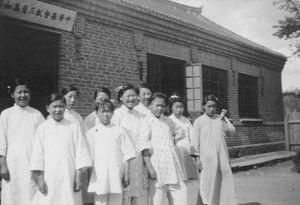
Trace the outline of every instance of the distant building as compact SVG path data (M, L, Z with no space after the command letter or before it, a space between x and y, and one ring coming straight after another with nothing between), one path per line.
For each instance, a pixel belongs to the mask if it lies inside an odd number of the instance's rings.
M63 85L72 83L80 88L81 95L78 110L84 116L93 110L92 94L97 86L105 86L112 89L126 82L135 83L146 82L153 86L154 91L161 91L169 94L174 91L186 97L189 112L194 116L198 116L201 112L203 96L210 93L216 94L222 101L221 107L228 109L228 113L239 133L239 137L233 137L226 140L232 157L284 149L283 104L281 90L281 72L286 60L285 56L250 41L218 25L201 15L202 8L193 8L166 0L42 0L46 3L43 7L34 0L8 0L0 2L0 81L1 85L0 110L8 106L11 101L9 95L4 95L7 81L18 76L28 77L32 83L32 105L44 111L44 98Z

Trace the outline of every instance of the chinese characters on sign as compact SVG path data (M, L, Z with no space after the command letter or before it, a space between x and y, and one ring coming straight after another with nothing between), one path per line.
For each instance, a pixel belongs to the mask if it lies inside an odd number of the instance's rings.
M42 2L35 0L0 0L0 15L15 18L26 21L60 29L68 31L72 31L72 30L76 15L76 12L71 10L66 9L53 5Z

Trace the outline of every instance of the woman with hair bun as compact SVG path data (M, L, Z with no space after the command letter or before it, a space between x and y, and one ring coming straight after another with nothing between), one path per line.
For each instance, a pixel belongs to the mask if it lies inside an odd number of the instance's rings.
M176 125L177 126L181 128L184 134L184 137L180 139L175 141L175 145L176 151L179 157L185 177L188 180L194 180L198 179L198 174L195 165L191 156L190 155L190 149L191 143L190 134L192 127L192 125L190 121L185 117L184 116L185 108L185 104L184 99L179 96L175 94L174 94L170 97L169 102L169 106L171 115L169 117Z
M80 129L83 134L83 119L81 115L77 112L74 109L75 106L78 100L79 94L79 89L76 87L72 85L67 85L62 88L60 94L63 95L66 101L66 108L64 113L64 117L68 120L72 121L71 122L76 124Z
M14 105L1 113L0 120L0 176L2 180L1 200L1 204L31 204L33 197L37 190L34 186L29 169L30 159L34 137L37 128L45 119L39 111L29 106L30 98L30 90L27 82L21 79L17 79L9 88L9 92L14 101Z
M192 148L192 154L195 158L198 170L201 171L200 180L200 195L204 204L212 205L213 204L228 204L233 205L237 204L235 196L233 177L230 165L227 147L225 139L226 134L235 132L234 127L225 116L226 112L224 109L220 115L217 114L217 109L219 102L218 98L213 95L209 95L204 98L203 105L204 114L196 119L193 125L191 134Z
M122 106L115 110L112 120L113 123L120 126L125 129L130 139L132 140L136 150L139 150L140 142L140 133L141 117L138 111L134 109L137 103L138 88L130 84L126 84L118 87L116 89L118 100L121 105ZM136 158L130 161L129 165L130 167L130 183L128 187L124 191L124 205L144 205L148 204L148 189L147 173L144 167L142 157L140 153L137 153Z

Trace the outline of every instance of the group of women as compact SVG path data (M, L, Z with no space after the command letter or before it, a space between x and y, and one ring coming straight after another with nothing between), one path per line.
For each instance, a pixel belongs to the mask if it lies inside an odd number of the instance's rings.
M111 92L106 87L101 87L95 91L94 96L95 110L84 119L74 109L80 92L75 86L65 86L60 93L55 93L49 96L46 108L49 115L45 120L39 111L29 106L30 98L30 90L27 82L18 79L10 86L10 93L16 104L2 112L0 118L0 175L2 182L1 204L91 204L100 205L104 204L117 205L186 205L190 204L188 194L189 181L198 179L198 170L200 174L200 190L197 204L219 205L232 205L236 204L232 174L229 163L226 143L224 137L234 132L234 128L225 116L225 113L217 114L218 99L214 95L205 96L203 106L204 114L194 121L194 125L184 116L185 108L184 99L174 94L168 98L162 93L152 93L150 88L146 84L142 84L138 87L128 84L116 88L119 105L116 109L111 100ZM164 115L169 107L171 116Z

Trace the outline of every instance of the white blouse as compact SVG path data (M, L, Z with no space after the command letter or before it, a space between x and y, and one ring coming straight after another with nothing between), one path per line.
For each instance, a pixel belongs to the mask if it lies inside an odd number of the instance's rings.
M92 160L94 165L93 168L90 183L88 188L88 192L94 192L98 194L118 193L122 193L122 179L124 172L124 162L130 159L135 158L136 152L134 146L124 130L124 129L114 124L104 125L100 123L94 127L87 133L87 137L90 147Z
M190 137L192 126L191 122L185 117L184 116L180 116L180 118L177 118L173 113L172 115L168 117L176 124L176 126L180 127L182 130L184 135L183 139L179 140L176 145L180 147L184 147L190 154L190 145L191 141Z
M36 187L31 179L31 174L29 170L29 165L35 133L37 128L44 120L44 118L41 113L37 110L28 106L23 108L15 104L14 106L7 109L2 112L0 118L0 155L6 156L7 164L11 177L9 183L2 179L2 199L1 197L2 204L30 204L33 197L36 191Z
M83 132L84 127L83 123L83 119L79 113L72 109L73 110L65 109L64 118L72 122L73 123L75 123L78 127L79 125L80 130Z
M66 119L63 119L59 122L57 122L50 117L43 123L39 126L37 130L31 159L30 170L39 170L44 171L44 178L48 187L48 191L47 195L43 195L39 191L35 198L34 203L39 204L82 204L81 192L74 192L73 188L76 170L86 167L88 167L92 165L86 144L81 131L79 129L75 124Z
M145 104L139 103L138 105L133 108L137 111L138 111L142 118L146 117L147 115L151 114L151 110L144 105Z

